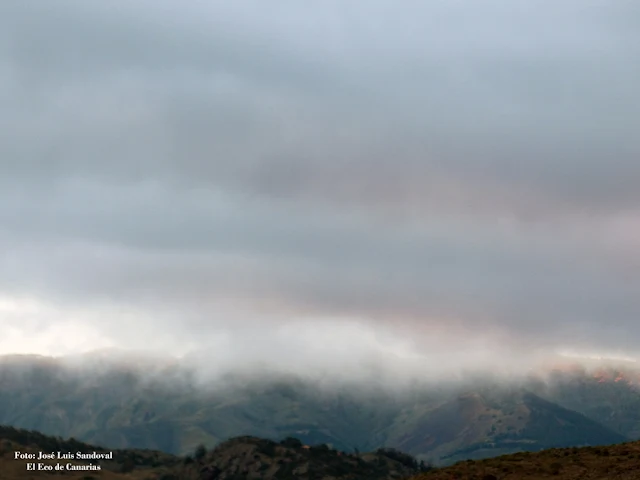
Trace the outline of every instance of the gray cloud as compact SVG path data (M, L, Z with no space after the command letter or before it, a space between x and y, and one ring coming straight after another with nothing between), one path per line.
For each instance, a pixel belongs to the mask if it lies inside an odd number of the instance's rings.
M55 349L46 337L63 323L83 326L66 350L80 349L85 337L127 347L139 343L201 347L221 334L233 346L271 358L283 347L257 349L255 340L281 346L283 339L271 330L312 323L340 335L342 323L355 322L387 338L410 339L407 352L437 337L453 350L470 349L466 339L475 339L502 352L563 348L634 353L637 337L640 224L638 217L639 121L640 35L631 22L638 7L621 2L609 5L569 1L546 5L530 2L443 3L335 2L301 6L295 2L214 2L187 6L174 1L91 4L84 2L4 2L0 8L0 30L6 41L0 52L0 305L17 344L29 335L43 335L39 350Z

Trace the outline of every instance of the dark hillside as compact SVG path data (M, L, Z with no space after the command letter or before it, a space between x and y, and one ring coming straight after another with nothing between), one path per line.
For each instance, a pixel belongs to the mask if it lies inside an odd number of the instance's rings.
M37 460L15 459L16 452L35 454L39 452L106 453L111 451L71 439L65 440L31 431L17 429L10 427L0 427L0 477L4 480L38 478L44 476L65 474L65 478L88 480L92 478L142 480L369 480L400 480L427 468L412 457L392 449L380 449L374 452L362 454L349 454L332 449L325 445L311 446L303 445L298 439L288 438L280 442L250 437L239 437L224 442L211 451L202 446L198 447L191 456L179 457L155 451L127 449L113 450L113 459L95 460ZM53 466L57 464L62 465L62 471L27 471L27 464L32 462Z

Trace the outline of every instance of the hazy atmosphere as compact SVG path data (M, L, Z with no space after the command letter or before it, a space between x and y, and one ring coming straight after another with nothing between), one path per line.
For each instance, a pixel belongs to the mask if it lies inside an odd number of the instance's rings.
M201 349L224 362L250 361L341 370L391 358L424 368L519 364L535 357L561 352L636 357L640 333L640 5L631 1L363 1L110 1L106 2L3 0L0 9L0 353L69 354L108 347L148 349L179 355Z

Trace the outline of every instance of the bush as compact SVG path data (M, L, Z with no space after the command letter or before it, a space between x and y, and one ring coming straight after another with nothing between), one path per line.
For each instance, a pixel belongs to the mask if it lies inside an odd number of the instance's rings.
M410 455L404 453L392 448L381 448L376 451L377 455L383 456L396 461L401 464L409 468L418 469L418 463L416 459Z
M199 461L203 459L207 453L206 448L203 444L201 444L197 446L195 450L194 455L195 460Z
M280 442L281 445L290 448L300 448L302 447L302 443L299 439L292 437L288 437L286 438Z
M269 457L271 457L275 456L276 452L276 446L275 442L267 441L263 441L265 442L258 446L258 452Z

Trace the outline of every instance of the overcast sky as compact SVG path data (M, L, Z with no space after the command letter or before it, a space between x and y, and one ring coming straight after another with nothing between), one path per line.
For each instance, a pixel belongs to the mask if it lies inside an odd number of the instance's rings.
M177 354L196 348L263 361L339 362L365 359L378 352L410 358L424 354L431 366L464 359L469 362L558 351L636 355L640 337L640 2L621 0L353 1L73 1L3 0L0 9L0 352L66 353L108 347L164 349Z

